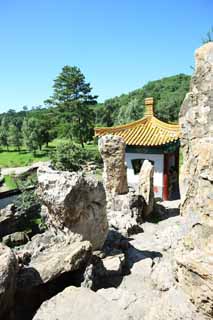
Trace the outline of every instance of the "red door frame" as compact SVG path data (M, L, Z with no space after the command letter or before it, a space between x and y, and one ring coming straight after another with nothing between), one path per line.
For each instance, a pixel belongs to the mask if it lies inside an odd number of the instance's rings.
M164 163L163 178L163 201L168 200L168 195L169 197L168 190L168 154L164 154Z

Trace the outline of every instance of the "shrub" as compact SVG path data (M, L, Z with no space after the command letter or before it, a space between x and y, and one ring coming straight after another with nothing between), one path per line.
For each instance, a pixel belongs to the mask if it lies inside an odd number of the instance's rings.
M51 155L51 162L54 169L62 170L75 171L81 170L83 165L89 160L89 155L88 151L79 146L79 145L72 142L63 142L57 146L55 151Z

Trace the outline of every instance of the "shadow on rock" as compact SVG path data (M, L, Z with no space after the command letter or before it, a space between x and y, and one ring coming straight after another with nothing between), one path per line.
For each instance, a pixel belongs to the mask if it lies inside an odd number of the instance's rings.
M129 248L127 252L126 253L126 258L128 265L129 271L131 274L131 269L135 263L145 259L151 259L153 264L154 264L154 260L157 258L162 258L163 256L160 252L156 251L140 250L131 245L129 245Z
M67 287L71 286L75 286L79 287L83 279L83 275L85 267L80 270L64 273L58 277L44 284L37 270L33 268L29 267L21 271L22 275L22 278L20 274L19 279L18 288L16 292L15 299L15 310L16 320L31 320L37 310L43 302L50 299L57 294L62 291ZM35 286L28 287L30 282L31 286L34 281ZM22 283L20 279L24 279ZM27 282L30 281L27 287Z

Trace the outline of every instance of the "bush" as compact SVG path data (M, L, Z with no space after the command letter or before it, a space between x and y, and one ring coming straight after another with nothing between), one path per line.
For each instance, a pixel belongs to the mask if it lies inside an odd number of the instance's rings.
M60 144L56 147L55 153L54 151L51 155L51 162L54 169L62 170L75 171L81 170L83 165L88 161L90 157L88 151L79 146L79 145L72 142L65 142Z

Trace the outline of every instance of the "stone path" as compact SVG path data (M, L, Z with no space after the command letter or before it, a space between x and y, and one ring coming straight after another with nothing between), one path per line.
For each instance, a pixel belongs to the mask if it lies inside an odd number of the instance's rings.
M49 164L49 161L45 162L38 162L31 164L33 165L21 167L7 168L1 168L1 174L2 176L14 174L15 175L19 175L29 171L29 170L38 168L40 166L45 164Z

